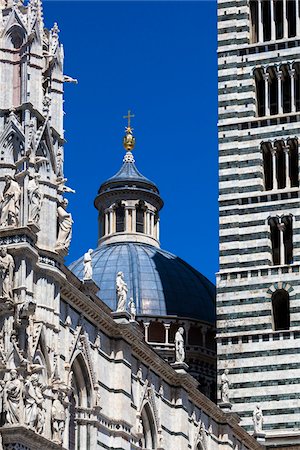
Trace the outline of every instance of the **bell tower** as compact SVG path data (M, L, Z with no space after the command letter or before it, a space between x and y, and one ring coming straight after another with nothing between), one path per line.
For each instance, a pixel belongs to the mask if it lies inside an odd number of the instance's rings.
M217 276L217 329L219 387L222 374L227 373L230 385L229 399L233 410L241 417L243 426L249 433L253 433L253 413L258 405L264 415L263 426L267 445L300 445L298 402L300 384L298 375L300 346L299 295L300 248L299 243L299 155L300 109L300 25L298 0L238 0L231 2L218 0L219 123L219 200L220 222L220 271Z

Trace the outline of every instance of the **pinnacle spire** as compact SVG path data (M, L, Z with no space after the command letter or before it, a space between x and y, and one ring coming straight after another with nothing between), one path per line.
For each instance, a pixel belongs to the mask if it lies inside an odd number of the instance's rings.
M133 135L133 130L134 130L131 126L131 118L133 118L136 116L130 113L132 112L129 109L128 112L127 116L123 116L123 118L128 120L127 128L126 126L125 129L125 133L126 133L123 139L123 145L125 149L127 152L131 152L134 148L135 144L135 139Z

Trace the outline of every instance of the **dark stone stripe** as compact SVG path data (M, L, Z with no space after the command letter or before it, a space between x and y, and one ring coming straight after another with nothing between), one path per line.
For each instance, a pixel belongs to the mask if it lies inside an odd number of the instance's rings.
M268 330L270 329L270 324L268 323L260 323L262 324L257 324L241 326L228 326L224 328L217 328L217 332L218 334L225 333L244 333L252 331L258 332ZM229 357L225 359L231 359ZM220 356L219 359L221 359Z
M218 3L217 8L218 10L225 9L238 6L239 8L244 6L248 5L248 4L247 0L239 0L238 4L236 1L230 1L222 3Z
M221 250L219 253L220 257L228 256L241 255L249 255L253 254L266 252L270 253L271 251L270 247L268 246L256 246L258 247L244 248L233 248L226 250ZM252 265L256 263L252 262Z
M218 22L221 22L229 20L239 20L246 19L250 16L246 13L241 13L239 14L227 14L222 16L218 16Z
M225 211L220 211L220 217L224 217L233 215L237 215L237 211L239 211L239 215L241 216L250 215L250 216L256 213L268 212L270 211L270 207L269 205L261 204L263 205L256 204L255 208L254 206L250 207L246 205L245 204L243 209L237 209ZM297 199L290 199L295 201L295 203L289 203L287 209L287 205L283 203L284 204L273 205L272 210L272 214L276 216L276 211L277 212L289 209L291 213L292 212L291 210L300 208L299 207L299 200ZM250 219L247 225L248 226L252 226ZM265 191L261 191L263 195Z
M250 117L252 118L256 116L253 113L253 111L244 111L246 112L242 112L236 113L237 112L222 113L218 115L219 119L220 120L224 120L230 118L234 118L238 116L239 118L244 117Z
M261 380L254 382L232 383L231 382L231 387L233 390L240 389L248 389L257 387L261 388L262 387L281 386L290 385L300 385L300 378L292 378L294 379L288 378L283 378L285 379L273 380Z
M249 311L245 312L238 312L234 313L222 314L217 315L217 321L220 320L236 319L251 318L267 316L270 316L272 312L271 310L271 306L270 304L270 308L266 310L257 310L250 312ZM295 308L290 308L290 315L295 314L300 312L300 307L293 307Z
M300 348L283 348L279 349L272 349L260 351L243 352L235 353L229 353L225 355L219 355L219 359L222 360L232 360L250 358L269 357L278 356L295 355L299 355L300 353ZM285 341L285 346L287 342L288 341Z
M262 372L286 371L294 370L295 369L299 369L299 363L287 363L283 364L270 364L258 366L252 366L254 365L241 367L231 368L230 370L230 374L246 374ZM220 373L220 374L223 373L223 369Z
M266 221L264 220L254 220L249 224L248 222L240 223L238 224L239 228L246 228L250 226L262 226L266 224ZM227 224L220 224L220 229L226 229L235 228L237 225L237 223L229 223Z
M270 261L267 259L262 259L264 260L247 261L243 263L241 263L237 261L236 262L220 264L220 270L232 269L237 268L243 268L254 267L258 266L269 265Z
M266 238L268 238L270 235L269 231L257 231L256 233L246 234L240 235L242 234L235 234L228 236L229 235L224 236L220 236L219 241L221 242L219 243L224 243L228 242L229 243L235 241L243 242L247 241L251 241ZM238 227L238 224L234 225Z

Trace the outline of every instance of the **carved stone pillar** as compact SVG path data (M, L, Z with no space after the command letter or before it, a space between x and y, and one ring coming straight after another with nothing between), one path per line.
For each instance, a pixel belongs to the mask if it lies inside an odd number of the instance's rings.
M272 41L276 40L276 26L274 12L274 6L275 8L274 0L270 0L270 7L271 25L271 39Z
M131 223L131 232L135 233L136 231L136 210L134 207L131 212L131 218L132 216Z
M288 27L287 14L286 1L288 0L283 0L282 5L283 3L283 38L288 38Z
M168 323L164 323L165 333L165 344L168 344L169 342L169 336L170 324Z
M127 232L130 230L129 217L129 208L127 207L125 207L125 218L124 231Z
M296 112L296 106L295 89L295 69L293 69L289 71L291 82L291 112ZM298 0L296 0L296 3L298 3Z
M284 146L283 149L285 156L285 166L286 172L285 170L286 176L286 188L290 188L291 187L290 170L290 150L289 146Z
M114 213L113 209L109 209L109 234L112 234L114 230Z
M145 341L148 342L149 329L150 323L148 322L144 322L145 337Z
M282 85L283 75L282 71L278 71L277 73L278 87L278 113L281 114L283 113L283 100Z
M295 0L295 4L296 4L295 8L296 24L296 37L299 37L300 33L299 14L299 1L297 0Z
M105 226L105 235L108 235L109 231L109 218L108 214L109 214L107 210L106 210L104 214Z
M283 223L279 223L278 226L278 228L280 232L280 264L283 265L285 264L285 253L284 242L284 238L285 224Z
M263 42L264 38L263 37L263 30L262 13L262 0L258 0L258 38L257 42Z
M265 90L265 116L269 116L270 114L270 97L269 93L270 87L270 78L269 73L264 73L263 78L264 76Z
M272 185L273 190L276 189L278 189L277 175L276 158L277 160L276 149L277 148L273 147L271 149L272 161L272 165L273 183L273 187Z
M151 212L150 219L150 233L148 233L152 235L150 236L154 236L154 214L155 213Z

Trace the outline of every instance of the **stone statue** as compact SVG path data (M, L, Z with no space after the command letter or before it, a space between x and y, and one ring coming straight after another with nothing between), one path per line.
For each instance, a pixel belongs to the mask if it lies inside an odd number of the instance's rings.
M226 369L225 370L221 376L221 399L223 403L230 403L229 398L229 379L228 377L229 371L230 370Z
M180 326L175 335L175 359L176 363L183 363L185 359L184 339L183 337L184 333L184 328Z
M1 217L0 222L2 227L13 226L18 225L19 218L20 198L21 194L21 190L18 183L13 179L11 175L7 174L5 177L5 186L3 192L1 196Z
M116 290L118 302L117 307L117 312L124 312L126 309L126 304L128 288L127 285L124 280L124 276L123 272L118 272L116 279Z
M29 212L29 221L33 222L37 224L39 222L41 209L43 200L43 195L40 189L39 182L40 175L38 174L34 174L33 178L29 180L28 185Z
M92 261L92 257L91 255L93 251L94 250L90 249L84 255L84 262L83 260L84 268L84 275L83 280L91 280L93 275Z
M62 176L63 178L63 165L64 161L63 154L63 150L60 146L57 151L56 161L57 169L57 176L61 178Z
M13 285L13 281L14 269L15 265L13 257L7 253L7 249L4 247L0 247L0 298L1 298L7 301L13 301L13 291L12 293Z
M258 404L253 412L253 418L254 434L257 434L262 433L263 423L263 414L261 409L259 405Z
M45 421L45 411L43 407L44 399L43 393L38 381L38 374L33 374L25 384L24 390L25 412L25 424L32 428L36 428L39 433L43 432Z
M59 444L63 444L63 436L65 427L66 417L66 413L65 408L60 399L60 396L57 394L55 399L54 400L52 405L51 416L52 429L53 441Z
M56 250L68 250L71 241L72 233L72 226L73 222L71 214L66 211L68 204L68 200L64 198L61 204L57 209L58 223L58 234L56 246Z
M6 414L6 423L11 424L19 424L20 420L20 403L22 395L22 383L17 377L17 372L14 368L10 372L10 379L6 382L4 390L3 407Z
M131 319L133 321L135 321L136 315L136 306L133 298L131 297L129 301L129 305L128 303Z

